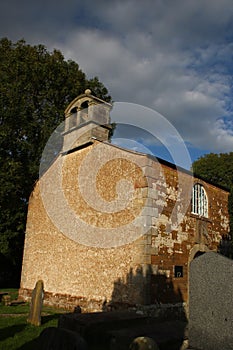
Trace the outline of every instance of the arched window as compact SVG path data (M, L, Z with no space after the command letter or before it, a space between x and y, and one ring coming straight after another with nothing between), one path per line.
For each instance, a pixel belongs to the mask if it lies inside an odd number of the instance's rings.
M195 214L205 217L208 217L208 200L206 192L204 188L201 184L197 183L193 186L192 195L192 206L191 211L194 215Z

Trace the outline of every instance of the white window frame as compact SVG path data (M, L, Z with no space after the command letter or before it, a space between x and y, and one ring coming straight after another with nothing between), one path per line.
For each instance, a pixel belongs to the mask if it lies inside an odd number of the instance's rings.
M192 198L191 209L191 213L204 217L208 218L208 199L204 186L199 183L195 183L192 190Z

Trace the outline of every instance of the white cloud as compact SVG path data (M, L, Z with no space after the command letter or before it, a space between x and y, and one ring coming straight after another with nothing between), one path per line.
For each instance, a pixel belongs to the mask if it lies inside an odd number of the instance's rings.
M138 2L131 0L116 0L110 1L100 0L95 3L89 0L85 2L71 0L63 4L51 0L35 4L31 3L26 7L26 0L21 7L25 12L19 10L17 17L12 1L8 1L1 13L7 12L12 19L3 17L0 26L4 33L8 31L12 36L21 35L29 42L44 43L51 49L55 47L61 50L67 59L70 58L78 62L81 68L89 77L98 76L107 87L114 100L137 103L154 109L163 114L177 129L185 140L195 146L215 152L231 151L233 147L233 136L221 117L227 116L232 118L232 93L230 85L233 47L232 41L233 33L233 13L232 0L192 0L188 1L180 0L167 1L149 0ZM14 20L14 26L8 25ZM130 122L125 115L126 123Z
M218 119L210 130L210 132L215 140L215 148L216 146L218 148L218 152L229 152L230 149L232 152L233 141L233 122L231 119L230 123L226 122L222 119Z

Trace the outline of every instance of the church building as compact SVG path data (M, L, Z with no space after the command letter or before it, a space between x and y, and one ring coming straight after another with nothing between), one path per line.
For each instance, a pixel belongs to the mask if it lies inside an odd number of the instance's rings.
M109 136L112 132L110 118L111 105L93 96L90 90L87 90L70 103L65 112L65 121L61 128L58 151L53 153L52 161L48 162L47 156L56 142L56 136L46 147L42 161L40 178L36 184L29 202L21 282L19 294L24 300L29 300L37 281L42 280L44 284L44 303L69 308L79 305L83 311L95 311L111 309L135 307L139 305L156 305L188 302L189 278L189 264L194 258L210 250L217 251L221 238L229 233L228 197L229 193L223 189L193 176L191 172L150 155L125 149L111 144Z

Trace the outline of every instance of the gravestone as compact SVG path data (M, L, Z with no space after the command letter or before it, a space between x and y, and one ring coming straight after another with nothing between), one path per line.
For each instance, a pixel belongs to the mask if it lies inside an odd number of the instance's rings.
M189 347L203 350L228 350L233 349L233 331L232 333L233 320L233 261L215 252L208 252L193 260L190 265L190 280L189 313Z
M157 345L153 339L149 337L141 336L143 337L138 337L134 339L132 343L130 345L129 350L159 350L158 346Z
M2 300L4 305L7 306L11 305L11 296L9 295L3 295Z
M86 350L88 349L86 342L77 332L75 332L65 329L53 327L48 327L42 331L39 337L38 339L37 337L36 349L41 350L41 349L46 350Z
M33 325L38 326L42 325L41 324L41 314L43 302L44 293L43 282L44 281L41 280L37 281L36 285L32 293L31 303L30 307L30 311L29 316L27 321Z

